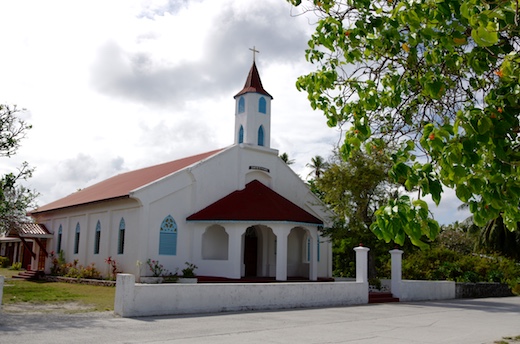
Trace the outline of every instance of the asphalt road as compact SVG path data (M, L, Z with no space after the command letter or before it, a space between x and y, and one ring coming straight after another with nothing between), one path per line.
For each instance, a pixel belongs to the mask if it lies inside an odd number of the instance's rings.
M0 313L0 343L16 344L21 343L183 343L401 343L491 343L505 336L520 336L520 297L475 299L414 303L396 303L330 308L256 312L225 313L190 316L171 316L132 318L117 318L111 312L68 315L63 314L19 313Z

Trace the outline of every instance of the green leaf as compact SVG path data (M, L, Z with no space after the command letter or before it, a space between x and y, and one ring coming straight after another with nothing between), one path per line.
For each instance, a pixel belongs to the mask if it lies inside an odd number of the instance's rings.
M494 46L498 41L498 25L493 22L489 22L486 27L480 26L476 29L472 29L471 35L477 45L484 47Z

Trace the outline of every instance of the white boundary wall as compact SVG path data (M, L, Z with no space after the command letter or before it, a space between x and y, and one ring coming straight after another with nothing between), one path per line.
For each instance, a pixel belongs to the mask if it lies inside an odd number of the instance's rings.
M456 296L456 283L453 281L431 281L409 280L402 280L400 286L400 294L399 299L404 302L417 301L445 300L450 299L454 299Z
M391 279L390 283L392 294L400 299L400 301L420 301L439 300L454 299L456 296L456 283L452 281L430 281L408 280L402 280L402 257L403 251L396 249L390 251L391 257Z
M286 283L256 283L186 284L135 284L135 276L130 274L118 274L116 284L115 313L123 317L223 312L228 311L279 309L315 307L340 306L362 304L368 304L368 284L364 282L334 282Z

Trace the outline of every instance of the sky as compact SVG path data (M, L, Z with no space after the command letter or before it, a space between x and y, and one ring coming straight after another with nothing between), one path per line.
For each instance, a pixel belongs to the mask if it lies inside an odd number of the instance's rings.
M38 204L43 205L117 174L232 145L234 141L234 95L242 89L252 62L252 48L259 50L256 61L264 88L273 96L271 115L271 147L287 153L294 162L292 169L305 180L311 171L306 166L316 154L327 158L341 139L341 131L327 127L325 116L311 109L305 94L297 91L295 85L297 77L313 70L314 66L304 60L315 17L302 15L283 0L91 0L87 1L49 0L8 0L0 2L0 104L14 104L27 110L19 115L33 126L14 157L0 159L0 173L14 172L24 160L37 169L27 185L40 193ZM469 214L456 210L459 203L452 192L448 192L439 207L431 206L436 219L443 224L464 220Z

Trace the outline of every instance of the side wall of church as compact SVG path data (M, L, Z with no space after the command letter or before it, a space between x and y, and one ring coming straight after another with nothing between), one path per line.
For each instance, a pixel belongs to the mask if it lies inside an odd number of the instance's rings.
M68 264L77 261L77 265L87 266L92 264L100 271L103 276L107 276L111 271L106 261L110 257L115 260L119 271L124 272L135 273L135 269L138 247L138 216L140 209L136 201L128 199L104 202L98 204L71 208L67 210L38 214L37 222L44 224L53 235L48 249L58 256L59 250L63 250L65 260ZM52 264L52 260L48 258L45 271L49 274ZM99 239L95 238L97 229L99 230ZM122 228L125 233L120 233Z

